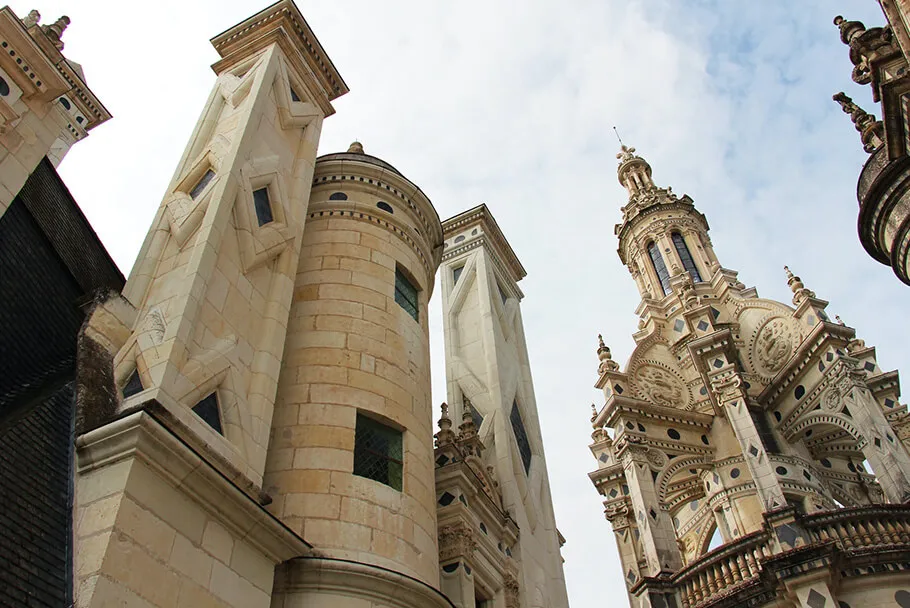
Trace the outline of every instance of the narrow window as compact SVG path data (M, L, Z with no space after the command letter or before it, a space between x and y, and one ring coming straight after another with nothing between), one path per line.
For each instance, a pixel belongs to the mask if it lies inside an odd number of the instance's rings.
M138 370L134 370L123 387L122 389L123 397L126 398L139 393L144 390Z
M377 201L376 206L380 209L389 213L394 213L394 209L387 202L383 201Z
M463 265L453 269L452 274L453 272L453 284L456 284L464 269Z
M658 276L664 295L668 295L670 291L669 273L659 250L658 246L655 242L651 242L648 246L648 252L655 270Z
M330 195L329 200L337 201L339 200L341 201L348 200L348 197L345 193L341 192L335 192Z
M517 446L522 460L526 474L528 474L531 462L531 449L524 425L522 420L520 411L517 405L517 401L513 401L513 405L510 416L510 419Z
M196 404L191 410L218 433L223 435L218 401L215 391Z
M215 176L215 174L211 169L207 169L203 176L201 178L191 190L189 194L194 199L198 197Z
M292 101L296 102L300 102L301 100L299 96L296 92L292 86L290 89L290 92Z
M418 290L398 268L396 268L395 281L395 301L411 315L418 322Z
M402 433L394 429L361 414L357 414L355 432L354 463L353 474L382 483L400 491L402 490L403 468Z
M253 191L254 206L259 226L262 226L273 221L272 211L270 203L269 192L267 186Z
M503 290L501 286L502 285L497 284L497 286L501 300L503 305L505 304L507 300L507 296Z
M671 237L679 257L685 270L689 273L694 283L701 282L702 280L684 239L680 233L674 232Z

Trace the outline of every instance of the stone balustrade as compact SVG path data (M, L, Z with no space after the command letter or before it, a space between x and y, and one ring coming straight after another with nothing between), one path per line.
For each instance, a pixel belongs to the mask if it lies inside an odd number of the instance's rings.
M760 563L762 559L771 555L770 538L766 532L760 531L726 544L706 554L678 572L673 579L679 591L684 608L709 605L717 596L744 582L758 578L761 568Z
M676 573L672 579L684 608L706 608L710 606L726 606L723 600L750 586L760 587L764 561L774 555L770 532L763 530L743 537L705 554ZM910 543L910 507L899 505L878 505L871 507L846 508L798 517L797 525L804 529L809 538L809 544L800 546L832 544L840 551L869 553ZM771 585L771 577L765 577Z

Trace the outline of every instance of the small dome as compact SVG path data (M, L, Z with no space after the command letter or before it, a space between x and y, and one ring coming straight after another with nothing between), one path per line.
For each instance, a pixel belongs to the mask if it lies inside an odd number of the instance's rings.
M354 141L349 147L347 151L349 153L364 154L364 150L362 145L359 141Z

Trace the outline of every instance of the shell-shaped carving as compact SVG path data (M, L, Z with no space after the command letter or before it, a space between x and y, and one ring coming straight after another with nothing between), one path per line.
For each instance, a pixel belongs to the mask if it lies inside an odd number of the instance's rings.
M775 375L783 366L793 351L796 340L795 331L787 319L779 316L773 316L764 322L756 332L752 347L751 359L756 372L763 376L770 377Z

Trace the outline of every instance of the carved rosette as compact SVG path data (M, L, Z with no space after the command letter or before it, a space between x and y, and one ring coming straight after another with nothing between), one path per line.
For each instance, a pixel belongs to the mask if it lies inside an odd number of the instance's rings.
M477 544L474 538L473 529L464 522L458 522L457 524L442 526L439 531L438 539L439 543L439 559L441 563L452 559L467 559L472 557Z
M773 377L783 366L792 353L794 345L794 331L790 324L783 317L772 317L763 324L757 331L752 350L752 360L756 371L764 377Z
M690 402L688 390L682 381L671 372L655 365L645 364L637 369L634 376L635 385L644 398L658 405L670 407L684 408Z

